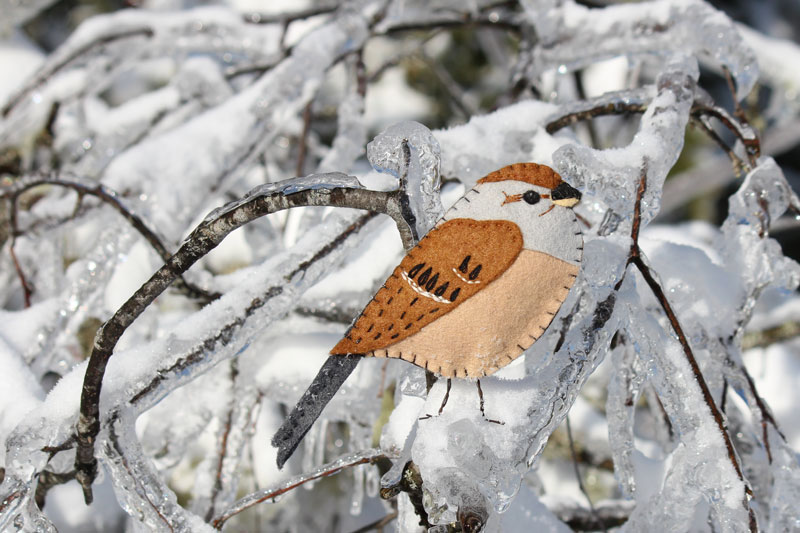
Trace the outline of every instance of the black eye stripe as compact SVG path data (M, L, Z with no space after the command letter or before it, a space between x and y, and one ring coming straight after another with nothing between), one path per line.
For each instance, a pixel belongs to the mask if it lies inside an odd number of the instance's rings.
M528 190L523 194L522 199L527 203L532 205L537 203L541 200L540 194L533 190Z

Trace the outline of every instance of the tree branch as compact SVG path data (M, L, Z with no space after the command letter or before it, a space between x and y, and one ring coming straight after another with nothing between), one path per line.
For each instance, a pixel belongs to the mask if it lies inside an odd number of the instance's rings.
M744 505L750 514L751 520L751 530L757 530L754 513L748 502L752 492L744 476L731 439L726 427L723 416L716 404L682 328L662 288L654 276L648 265L644 262L638 242L641 223L641 203L646 190L647 170L647 161L645 160L642 169L634 207L633 222L631 236L632 242L627 265L633 264L640 273L662 308L682 348L687 361L704 400L722 436L728 454L728 458L738 477L745 485ZM624 274L616 286L620 287Z
M100 428L99 415L99 402L103 377L109 360L120 337L139 315L174 281L197 261L220 243L229 233L251 221L271 213L297 206L323 206L346 207L387 214L395 220L405 243L413 240L412 226L405 217L402 201L406 197L404 189L386 192L363 189L355 178L336 173L288 180L256 189L242 200L223 207L213 212L194 230L176 253L138 290L117 311L98 331L87 367L81 397L80 417L77 426L76 477L82 486L87 503L92 502L91 485L96 475L97 464L94 455L94 440ZM327 179L329 183L319 181Z
M49 185L62 187L76 191L81 196L93 196L116 211L147 241L163 261L168 261L172 255L168 250L154 230L151 230L143 219L124 205L116 191L98 182L86 182L76 179L66 179L54 174L50 175L39 175L24 177L16 181L11 186L0 189L0 198L4 197L9 199L12 208L11 213L12 227L16 227L16 203L19 196L32 188L42 185ZM210 293L186 280L181 276L179 280L180 286L188 296L210 301L220 297L219 293Z
M275 498L311 481L337 474L348 468L364 464L372 464L387 457L380 450L372 449L365 451L346 455L332 462L326 464L315 471L297 476L279 485L246 496L237 501L229 508L212 519L210 523L214 528L221 530L226 521L232 517L253 506L268 501L274 502Z

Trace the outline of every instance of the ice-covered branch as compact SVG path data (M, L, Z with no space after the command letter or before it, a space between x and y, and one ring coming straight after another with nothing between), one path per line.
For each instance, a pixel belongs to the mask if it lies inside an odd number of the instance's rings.
M76 454L77 478L84 487L87 502L91 501L90 487L95 475L94 440L100 429L99 416L100 391L107 364L120 337L139 315L176 279L220 243L232 231L251 221L274 212L299 206L323 206L346 207L387 214L395 220L402 235L410 235L411 223L404 218L403 198L406 194L404 188L391 192L382 192L363 189L356 178L336 173L289 180L261 187L251 192L246 198L223 207L211 213L189 236L179 249L98 331L87 367L81 402L81 415L78 425L78 450Z
M155 231L150 228L142 217L125 206L116 192L101 183L82 180L76 177L70 178L63 177L56 174L46 175L25 176L0 190L0 197L8 198L12 205L11 214L11 225L16 228L16 210L15 205L20 195L33 188L42 185L48 185L66 188L77 192L79 201L85 196L91 196L97 198L103 203L111 207L116 211L147 241L162 260L166 261L170 258L171 254ZM207 301L217 298L220 294L211 294L180 276L178 285L191 296L201 298Z
M266 502L273 502L282 495L300 486L312 481L337 474L346 469L365 464L371 464L386 457L380 450L373 449L346 455L320 467L315 471L300 475L282 483L278 486L265 489L253 494L248 495L235 502L232 506L213 518L210 523L215 528L221 530L226 521L235 515L255 505Z

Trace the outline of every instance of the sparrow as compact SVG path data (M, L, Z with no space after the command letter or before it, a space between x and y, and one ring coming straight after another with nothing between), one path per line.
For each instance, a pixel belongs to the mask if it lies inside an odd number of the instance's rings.
M583 240L580 226L572 208L580 201L581 193L567 183L549 166L532 163L519 163L500 168L477 181L402 260L330 353L331 357L271 442L279 448L278 463L281 468L331 398L362 357L400 358L449 380L440 415L450 393L450 378L477 378L481 414L484 404L479 378L493 374L519 357L545 333L576 280L583 254Z

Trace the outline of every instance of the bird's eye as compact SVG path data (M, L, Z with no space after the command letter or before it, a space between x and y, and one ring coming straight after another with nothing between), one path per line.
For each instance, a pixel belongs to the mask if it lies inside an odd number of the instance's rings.
M533 190L528 190L523 194L522 199L527 203L532 205L538 203L540 200L540 194Z

